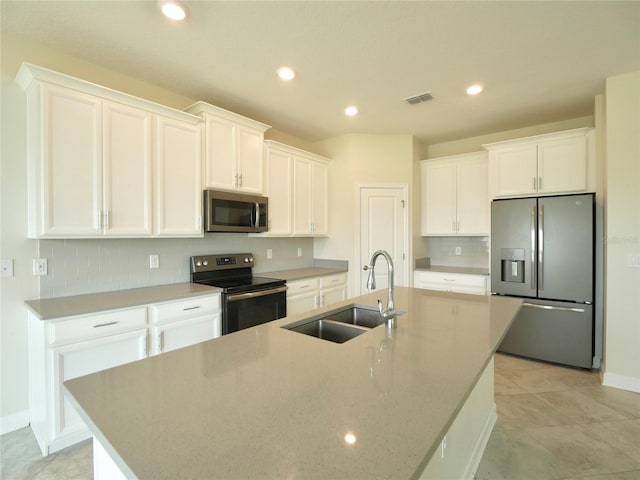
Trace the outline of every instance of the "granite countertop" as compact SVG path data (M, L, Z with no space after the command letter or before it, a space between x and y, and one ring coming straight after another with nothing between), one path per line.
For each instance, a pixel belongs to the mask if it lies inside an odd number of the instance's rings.
M490 273L488 268L470 267L462 267L444 266L432 265L428 267L416 267L414 271L427 271L447 273L451 273L468 274L488 276Z
M206 342L65 382L67 394L93 433L126 476L142 478L322 478L417 478L434 452L504 336L522 302L516 298L466 295L401 287L396 287L396 307L407 312L397 318L397 327L389 337L383 324L340 345L280 328L289 323L309 317L309 313L288 317ZM316 310L314 316L355 302L375 307L379 291ZM344 439L346 434L355 434L356 442L349 445Z
M36 317L42 320L48 320L77 315L95 313L104 311L163 302L220 292L220 288L191 283L178 283L163 285L81 295L29 300L24 303Z
M288 281L292 281L312 277L343 273L347 273L347 269L337 268L315 267L308 267L306 268L300 268L287 270L268 272L260 273L256 275L279 279Z

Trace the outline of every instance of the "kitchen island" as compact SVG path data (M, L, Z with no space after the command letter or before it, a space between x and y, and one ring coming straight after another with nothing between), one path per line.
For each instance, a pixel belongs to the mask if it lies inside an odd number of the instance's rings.
M443 441L449 433L453 439L471 439L473 455L480 456L496 417L493 402L493 355L520 307L520 299L455 294L419 289L396 287L396 308L406 312L397 318L397 328L390 332L382 325L340 344L280 328L312 314L289 317L168 353L65 382L67 393L94 435L96 478L119 471L127 478L418 478L442 471L443 463L452 458L467 470L474 460L459 461L456 443ZM386 302L386 291L379 291L313 311L313 317L352 303L375 306L379 296Z

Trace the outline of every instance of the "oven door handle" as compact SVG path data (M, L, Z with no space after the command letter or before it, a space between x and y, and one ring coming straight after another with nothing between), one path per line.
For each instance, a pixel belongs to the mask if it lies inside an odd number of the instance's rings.
M231 294L227 295L227 301L230 302L253 298L280 293L282 292L286 292L288 286L284 286L272 289L263 290L255 292L249 292L245 293Z

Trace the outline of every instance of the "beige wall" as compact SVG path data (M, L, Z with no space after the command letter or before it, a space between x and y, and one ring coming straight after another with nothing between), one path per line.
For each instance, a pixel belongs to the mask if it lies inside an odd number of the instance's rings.
M605 205L606 227L606 287L604 384L640 392L640 294L640 268L629 266L629 255L640 255L640 71L629 74L608 78L606 84L606 194Z
M411 238L414 203L414 190L413 176L414 172L414 138L410 135L385 135L351 134L316 143L317 150L332 159L329 178L329 208L331 213L329 224L331 236L327 238L316 239L314 243L314 258L347 259L349 263L350 294L359 294L358 286L360 262L357 249L358 228L357 213L359 202L359 187L366 185L404 185L408 186L409 210L409 247L407 267L409 272L412 267Z

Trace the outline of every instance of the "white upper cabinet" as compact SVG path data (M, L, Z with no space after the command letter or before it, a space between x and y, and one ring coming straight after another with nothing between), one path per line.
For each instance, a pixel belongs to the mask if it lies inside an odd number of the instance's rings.
M35 86L27 92L28 118L28 141L27 145L29 181L29 237L86 236L100 235L102 230L103 189L102 144L102 102L94 97L67 89L44 83Z
M285 150L272 145L271 141L265 141L265 195L269 198L268 231L265 235L282 236L290 236L293 232L292 206L293 202L293 154Z
M33 65L22 64L15 81L27 91L27 112L29 223L29 237L34 238L85 238L101 236L132 237L160 235L181 236L201 236L201 137L198 117ZM154 195L154 164L157 168L166 166L168 156L181 166L161 181L155 182L156 190ZM188 130L190 138L185 142L183 136L167 135L167 129L160 128L165 120L182 130ZM173 215L177 228L154 224L154 210L158 219ZM170 201L162 205L154 202L154 196L160 199L170 197ZM188 200L182 199L185 183L189 183ZM196 189L198 194L198 203L193 200ZM189 221L188 231L181 225ZM190 207L182 208L187 200ZM180 196L171 194L180 191Z
M263 151L264 133L270 126L203 102L198 102L185 110L190 113L201 116L205 124L205 164L204 187L209 188L234 191L261 195L264 191Z
M103 222L106 234L119 236L134 235L152 235L152 180L152 113L110 102L103 102L103 162L104 208L106 217Z
M595 157L593 153L593 129L582 128L567 131L483 145L489 151L490 190L493 197L503 197L552 194L591 191L595 189Z
M269 231L262 236L319 236L328 234L328 159L324 157L267 139L265 143L266 168L265 177L265 194L269 199Z
M422 161L421 165L422 175L422 235L445 236L465 235L469 236L489 234L489 222L488 169L487 152L467 154Z
M155 179L156 185L155 191L156 235L169 237L196 236L202 235L202 186L201 127L165 117L157 117L157 135Z

